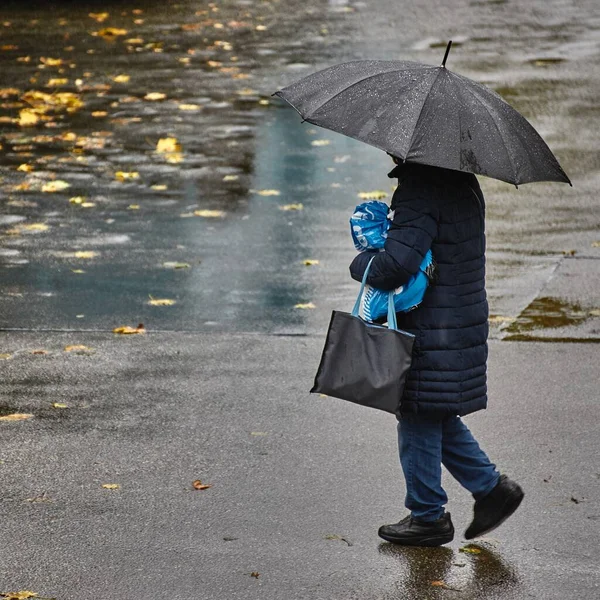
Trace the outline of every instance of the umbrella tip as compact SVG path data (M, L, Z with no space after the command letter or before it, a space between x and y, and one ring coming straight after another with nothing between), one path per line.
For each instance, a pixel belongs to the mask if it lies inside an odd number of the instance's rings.
M441 67L445 68L446 62L447 59L452 45L452 40L450 40L447 45L447 46L443 60Z

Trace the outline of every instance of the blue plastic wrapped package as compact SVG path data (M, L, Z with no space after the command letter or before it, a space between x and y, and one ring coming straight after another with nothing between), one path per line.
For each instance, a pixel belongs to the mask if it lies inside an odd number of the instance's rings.
M433 257L430 249L421 264L418 273L413 275L405 285L398 288L394 291L394 303L396 312L407 312L415 308L421 303L426 290L429 284L429 278L433 271ZM366 284L359 310L359 315L364 319L371 322L386 315L388 308L388 296L389 292L374 288Z
M368 201L357 206L350 220L352 238L355 246L359 252L370 250L383 250L384 245L391 222L388 217L389 208L384 202L376 201ZM435 267L431 249L426 255L421 264L418 272L403 286L394 291L394 303L396 312L406 312L415 308L421 303L426 290L433 275ZM387 315L388 303L388 292L366 285L360 305L359 315L367 321L373 321Z
M378 201L369 201L358 205L350 219L351 233L354 244L358 251L362 251L370 249L382 249L391 223L387 216L390 208L384 202Z

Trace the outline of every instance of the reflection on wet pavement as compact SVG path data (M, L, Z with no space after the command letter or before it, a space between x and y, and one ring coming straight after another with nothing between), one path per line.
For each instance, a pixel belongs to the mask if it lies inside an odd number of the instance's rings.
M379 546L380 555L397 560L400 572L393 590L384 592L381 600L398 600L412 598L425 600L441 598L450 593L452 598L464 600L482 600L494 598L500 598L508 600L526 597L526 593L515 569L487 544L483 543L468 544L457 552L445 547L433 548L405 547L384 543Z
M332 308L349 307L357 288L346 273L353 254L346 221L361 191L393 188L386 175L390 163L380 151L302 123L296 114L270 97L272 92L318 67L354 58L402 58L437 63L448 32L456 46L449 67L492 86L535 123L575 183L573 190L557 184L534 184L521 189L481 178L487 201L488 281L494 337L504 335L496 325L513 322L544 286L565 251L596 257L600 216L593 208L599 181L598 136L598 73L589 67L598 57L598 7L594 2L537 10L534 3L464 2L450 8L423 2L401 17L413 26L398 28L395 4L377 12L362 4L343 1L288 3L245 0L214 3L186 0L167 7L155 1L136 8L109 2L5 2L0 57L1 125L0 268L5 282L0 297L3 328L110 329L116 325L145 323L149 331L161 329L287 333L323 333ZM174 300L172 306L152 306L150 299ZM319 260L319 265L304 266L305 259Z

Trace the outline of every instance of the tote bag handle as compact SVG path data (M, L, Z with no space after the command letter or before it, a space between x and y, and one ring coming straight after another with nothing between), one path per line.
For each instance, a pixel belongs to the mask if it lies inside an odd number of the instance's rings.
M369 271L375 256L373 256L370 260L365 270L362 280L358 296L351 314L355 317L359 317L360 304L363 296ZM388 328L391 329L398 330L394 300L394 292L390 291L388 294L388 314L387 318Z

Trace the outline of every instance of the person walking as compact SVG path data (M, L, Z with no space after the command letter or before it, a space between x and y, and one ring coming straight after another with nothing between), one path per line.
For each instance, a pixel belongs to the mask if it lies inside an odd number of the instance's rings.
M467 539L478 537L493 530L516 511L524 496L521 486L497 470L460 417L487 407L486 365L487 361L488 309L485 286L485 203L477 178L471 173L406 162L392 156L396 166L388 176L399 180L392 201L393 220L383 250L360 252L349 267L352 278L361 282L369 261L373 259L367 279L369 285L382 290L393 290L405 284L418 270L427 252L431 249L436 263L436 273L419 306L413 310L397 314L398 327L415 335L412 362L397 414L400 461L406 483L405 506L411 513L398 523L381 526L379 537L397 544L416 546L437 546L453 541L454 529L450 514L443 508L449 499L441 485L442 463L458 482L472 494L475 500L473 520L464 534Z

